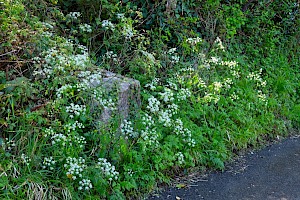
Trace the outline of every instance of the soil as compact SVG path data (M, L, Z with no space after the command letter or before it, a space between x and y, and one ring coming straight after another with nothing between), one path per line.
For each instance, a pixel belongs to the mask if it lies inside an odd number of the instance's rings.
M241 157L236 161L227 166L225 171L221 172L216 171L208 174L191 178L188 183L183 179L179 179L179 181L176 185L177 187L168 188L162 192L157 192L147 199L152 200L203 200L201 199L208 200L300 200L300 136L294 136L279 142L281 143L274 144L256 152L251 151Z

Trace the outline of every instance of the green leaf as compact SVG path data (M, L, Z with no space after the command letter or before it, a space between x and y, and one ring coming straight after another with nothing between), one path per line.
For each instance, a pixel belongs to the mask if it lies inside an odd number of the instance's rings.
M6 88L7 87L6 84L0 84L0 90L2 90Z
M0 188L2 188L6 186L8 186L9 183L8 178L7 176L1 176L0 179Z

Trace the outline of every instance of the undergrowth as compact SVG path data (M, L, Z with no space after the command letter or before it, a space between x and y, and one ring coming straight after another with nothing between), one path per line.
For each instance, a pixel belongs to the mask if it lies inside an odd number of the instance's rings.
M158 183L168 183L173 175L197 166L221 169L234 153L249 147L259 146L267 141L286 136L290 128L298 128L300 123L299 84L299 3L290 1L233 1L229 3L221 1L166 1L157 2L147 1L93 1L71 0L66 1L46 0L1 0L0 5L0 20L1 24L0 53L0 128L0 195L1 199L114 199L139 198L153 190ZM134 108L127 116L119 115L118 109L120 85L116 84L108 88L104 81L107 70L138 80L140 84L140 104L131 103ZM100 120L109 111L110 120Z

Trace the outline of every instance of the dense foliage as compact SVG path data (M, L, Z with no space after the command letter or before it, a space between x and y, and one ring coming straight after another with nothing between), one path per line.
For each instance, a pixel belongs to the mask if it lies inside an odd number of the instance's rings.
M153 190L158 183L168 182L172 175L188 171L192 168L202 169L206 167L223 169L225 161L230 160L235 153L249 147L257 147L288 134L290 129L299 128L300 122L300 29L300 13L299 2L295 0L276 1L236 0L231 1L211 0L118 1L93 0L0 0L0 150L0 199L116 199L137 198ZM101 82L104 69L141 81L141 108L125 119L116 114L118 99L118 86L110 90ZM108 122L100 121L101 115L108 108L112 116Z

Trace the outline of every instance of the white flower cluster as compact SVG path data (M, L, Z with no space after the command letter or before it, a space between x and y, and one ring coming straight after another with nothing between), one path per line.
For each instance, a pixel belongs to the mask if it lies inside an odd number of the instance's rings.
M97 100L98 103L106 109L113 110L117 110L117 106L116 101L115 101L112 99L111 98L109 99L104 98L104 92L99 88L94 88L93 92L93 96L95 100Z
M69 157L66 160L66 164L64 164L64 166L67 170L66 174L69 179L75 180L79 177L80 179L82 176L83 170L84 170L86 166L85 164L85 160L81 157L77 158Z
M125 17L126 16L122 13L117 13L116 16L117 18L123 20Z
M234 91L233 94L231 94L229 98L233 101L240 99L239 98L239 97Z
M115 166L114 166L104 158L99 158L97 163L99 166L104 175L109 181L116 180L118 179L119 174L120 173L116 171Z
M14 149L16 145L14 140L10 140L7 138L5 138L5 141L2 147L3 147L4 150L9 151L13 150Z
M85 137L81 136L75 136L71 139L70 146L72 146L73 142L79 146L79 148L84 148L84 145L87 143Z
M87 190L92 189L93 186L92 185L91 181L88 179L81 179L83 180L79 181L79 185L78 190Z
M189 96L190 98L191 94L190 90L185 88L181 88L178 93L177 96L178 100L186 100Z
M48 127L50 128L46 128L44 131L44 137L52 136L56 133L55 132L52 127Z
M177 105L173 103L174 104L171 104L167 105L168 111L172 114L170 115L174 115L177 114L178 110L178 105Z
M170 48L172 49L169 49L167 53L171 56L170 57L171 63L175 64L179 62L180 58L177 54L176 51L178 49L174 48Z
M115 29L115 25L110 21L108 20L103 20L102 22L102 26L105 30L109 30L109 29L113 31Z
M79 25L79 29L83 32L90 33L92 32L92 26L88 24L82 24L84 25Z
M142 116L142 124L146 126L151 127L154 125L154 121L151 116L151 115L146 114L148 113L143 113L145 114Z
M77 49L81 52L79 53L87 54L88 52L88 48L87 47L83 45L77 44ZM72 43L71 42L71 44L72 44Z
M233 76L237 79L240 78L240 72L238 70L234 70L234 69L230 71L232 75Z
M68 145L68 138L64 135L60 133L57 133L52 136L51 137L52 145L61 144L62 146L66 146L67 143Z
M221 65L226 66L227 66L231 69L234 69L237 65L238 63L235 61L221 61Z
M132 122L127 120L124 120L120 127L121 127L121 133L125 138L126 139L130 138L134 138L138 137L138 133L134 131L133 127L132 126Z
M128 176L129 175L131 178L133 176L134 172L133 173L132 169L125 169L125 170Z
M69 84L65 84L67 85L64 85L57 89L56 92L57 98L61 98L63 93L65 93L67 91L72 90L73 86Z
M118 55L116 54L112 51L107 51L103 56L103 60L111 60L115 63L119 62L118 61Z
M85 70L90 60L90 58L87 52L82 53L84 54L78 54L66 56L66 57L69 61L71 66L74 68L76 67L77 70Z
M90 76L91 75L91 71L87 70L88 71L79 71L81 72L77 74L77 77L80 78L86 78Z
M212 83L214 89L216 92L220 92L220 91L222 87L222 83L220 82L216 82L218 81L214 82L213 81L213 85Z
M258 73L253 72L249 73L250 74L246 77L249 78L251 80L259 81L260 79L260 74Z
M181 136L182 136L182 139L188 146L193 147L194 147L196 143L194 139L192 139L192 136L191 131L183 127L183 123L180 119L176 119L175 124L174 130L176 135Z
M184 164L184 154L183 156L182 152L179 152L174 155L176 156L178 165L180 165Z
M225 78L223 82L224 88L229 89L230 89L232 84L233 84L233 82L231 78L226 78L226 80Z
M165 87L164 89L164 93L159 93L160 96L163 101L167 103L167 102L171 102L174 101L174 94L171 89Z
M261 78L262 70L261 68L258 73L253 72L249 73L250 74L246 77L249 78L251 80L257 81L257 85L258 87L262 86L260 87L265 87L267 83L266 81L265 81Z
M56 162L53 158L52 155L51 157L47 158L49 157L45 157L43 161L42 168L44 169L48 168L50 170L54 170L54 169Z
M147 144L151 146L154 145L156 146L159 145L158 136L159 138L159 136L156 131L155 128L151 129L148 127L147 126L145 130L141 130L141 137L146 143Z
M225 51L225 47L224 47L222 42L220 38L218 36L215 41L216 46L217 44L217 49L219 49L223 51Z
M194 68L185 66L184 68L180 69L180 72L186 72L190 73L195 71L195 69Z
M150 111L150 112L155 113L159 111L160 101L155 98L156 97L150 96L152 97L148 98L148 102L149 104L147 105L147 109L151 110Z
M202 39L199 37L195 37L197 38L190 38L186 39L186 43L187 42L192 45L194 45L192 46L199 44L197 43L202 42Z
M34 57L33 59L32 57L32 62L35 64L41 64L42 63L42 59L39 57Z
M95 86L96 86L100 85L102 78L102 74L99 72L95 73L94 73L84 79L83 80L84 83L89 84Z
M260 101L265 102L267 105L267 98L266 94L262 94L264 93L260 90L258 90L258 95L257 95Z
M207 86L205 82L204 82L202 78L199 78L199 82L198 80L199 84L198 82L199 86L199 87L206 88Z
M98 100L100 103L104 108L107 108L111 110L115 110L117 109L116 104L113 100L114 99L100 99L102 98L98 99Z
M60 145L64 147L67 145L70 146L76 145L80 148L84 148L84 145L87 143L85 137L81 136L72 135L68 134L69 135L64 135L60 133L59 133L51 136L51 144L54 145Z
M70 123L65 125L64 127L67 131L68 132L75 131L77 129L81 129L86 127L81 123L77 121L73 122L75 123Z
M153 90L151 91L155 90L158 84L159 80L158 78L154 78L151 82L151 83L145 85L145 87L149 87L151 89L149 90Z
M166 111L161 111L159 114L158 120L161 124L162 122L165 127L170 127L172 124L172 112L169 110L164 110Z
M21 158L22 162L23 163L28 166L29 166L29 165L31 161L31 159L27 156L25 154L21 154Z
M81 71L77 76L78 78L82 80L83 83L81 83L84 87L89 88L91 87L89 86L97 86L101 84L102 76L101 72L99 71L100 72L95 72L91 73L93 72L86 70L88 71Z
M217 57L211 57L211 58L208 62L210 63L217 64L221 63L221 58Z
M74 118L74 114L76 116L80 116L82 114L86 112L86 106L84 105L80 105L72 103L71 102L70 106L66 106L66 112L67 112L71 115L68 117L73 118Z
M78 19L81 15L81 13L79 12L71 12L65 16L74 20Z
M68 41L63 41L65 42L60 45L60 47L55 47L45 51L41 54L42 58L38 59L33 59L35 60L37 69L33 72L34 77L35 76L40 76L49 78L55 73L67 73L69 69L70 70L76 69L77 70L85 70L88 65L90 61L90 60L89 56L87 52L82 53L84 54L67 55L65 50L71 47L69 46L73 47L73 43L72 43Z
M177 49L178 48L172 48L168 50L168 54L175 54Z
M125 37L127 39L129 39L133 37L134 35L134 34L133 30L131 26L127 24L127 26L126 24L123 28L122 33Z

